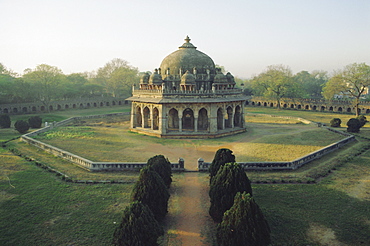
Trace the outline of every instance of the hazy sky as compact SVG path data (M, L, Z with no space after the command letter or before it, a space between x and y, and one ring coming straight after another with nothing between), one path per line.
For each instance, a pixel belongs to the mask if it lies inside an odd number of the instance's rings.
M177 49L184 43L184 39L188 34L193 44L213 59L216 64L223 66L235 76L246 78L262 72L267 66L277 64L287 65L296 73L303 70L325 70L330 72L355 62L365 62L370 66L370 0L199 0L130 0L0 0L0 63L20 74L27 68L33 69L38 65L43 63L58 67L66 74L96 70L114 58L124 59L141 71L152 71L159 66L163 58Z

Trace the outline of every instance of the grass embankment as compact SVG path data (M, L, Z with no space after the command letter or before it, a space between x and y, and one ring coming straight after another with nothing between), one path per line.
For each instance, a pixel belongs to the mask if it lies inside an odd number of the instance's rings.
M129 194L132 188L132 184L92 185L77 184L63 182L54 175L29 163L5 150L0 150L0 229L1 233L0 245L110 245L112 234L116 226L115 222L119 223L123 209L129 202ZM364 141L347 147L342 151L333 153L302 168L302 172L311 172L315 167L328 169L326 162L334 164L335 170L317 184L253 184L255 199L262 209L270 225L273 245L369 245L370 239L370 153L366 152L354 158L346 158L360 149L369 143ZM170 202L170 213L182 213L177 202L181 192L176 192L177 184L181 183L184 176L180 174L174 174L174 186ZM249 178L258 175L266 179L283 176L298 175L290 172L254 172L248 174ZM176 228L176 224L169 224L168 229L169 237ZM208 183L207 174L200 173L200 179ZM370 132L362 129L359 135L369 137ZM95 175L76 168L77 176L83 172L87 175ZM0 139L8 138L4 134L4 129L0 129ZM202 204L208 207L209 199L205 196ZM338 166L335 158L342 158L343 162ZM49 156L56 163L63 162L57 158ZM212 242L212 236L208 230L208 242ZM282 115L294 111L279 111ZM181 245L174 239L174 243L169 245ZM71 163L57 164L66 167ZM44 160L48 163L52 163L49 158ZM309 120L309 116L299 115ZM46 154L40 152L41 157ZM310 114L321 114L315 112Z

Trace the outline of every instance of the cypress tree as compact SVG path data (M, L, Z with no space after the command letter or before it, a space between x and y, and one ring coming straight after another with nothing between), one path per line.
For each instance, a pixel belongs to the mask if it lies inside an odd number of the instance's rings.
M125 208L122 221L120 224L115 230L113 237L113 245L122 246L157 246L157 240L159 236L163 234L163 229L156 220L153 213L148 207L148 206L140 202L132 202L129 206Z
M266 246L271 243L270 232L270 228L261 210L249 193L244 192L236 194L233 206L229 210L225 212L222 222L217 227L217 232L216 234L218 245L223 246L248 245L255 246Z
M210 182L211 182L213 178L217 173L220 167L227 163L235 162L235 156L233 155L231 150L224 148L222 148L217 151L213 160L209 168L210 176Z
M209 194L210 198L210 206L209 213L213 220L217 222L221 222L224 212L231 208L233 204L235 196L237 192L246 192L252 195L252 190L250 182L245 172L241 166L237 163L226 163L225 165L221 166L219 170L212 180L211 182Z
M162 220L168 212L167 207L168 209L168 202L170 195L168 190L162 179L157 172L153 171L147 167L140 170L140 175L138 180L134 186L132 193L132 201L139 201L148 206L151 210L158 221Z
M152 157L147 161L147 165L151 170L155 171L160 175L164 182L168 189L170 187L172 180L171 175L172 177L172 171L171 164L168 159L167 159L162 155L157 155L153 157Z

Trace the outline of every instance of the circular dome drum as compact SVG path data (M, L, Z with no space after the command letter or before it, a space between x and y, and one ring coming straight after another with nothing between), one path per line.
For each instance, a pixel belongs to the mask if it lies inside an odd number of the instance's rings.
M190 43L189 36L185 40L186 42L181 46L180 46L178 50L165 57L160 65L161 71L167 71L169 70L172 75L178 75L181 73L182 76L186 71L191 71L191 73L203 74L207 74L207 69L210 74L215 74L215 65L212 59L207 55L202 52L198 51L194 45Z

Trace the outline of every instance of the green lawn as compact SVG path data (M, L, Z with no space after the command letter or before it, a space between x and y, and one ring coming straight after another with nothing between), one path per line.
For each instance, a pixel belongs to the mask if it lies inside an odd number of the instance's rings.
M370 245L370 151L363 152L369 145L369 140L358 138L358 142L350 145L339 152L335 152L300 169L292 172L248 172L248 176L255 181L273 180L280 181L275 184L253 184L254 197L262 209L270 225L273 245ZM120 219L123 209L128 203L132 184L98 184L92 185L68 183L61 180L51 173L19 158L4 149L0 149L0 245L110 245L112 234ZM298 184L280 183L281 179L297 178L301 175L327 174L331 170L328 176L321 177L316 184ZM331 117L323 113L287 110L273 111L281 115L300 114L301 117L313 120L321 117L323 123ZM33 152L47 164L73 169L71 164L40 152ZM78 176L84 173L83 178L99 179L109 174L98 174L86 172L76 167L74 175ZM0 142L17 136L17 134L8 130L0 129ZM370 132L365 127L358 135L370 138ZM118 173L108 179L118 179L127 174ZM178 182L184 175L174 174L174 182ZM198 174L204 178L202 182L208 182L207 174ZM176 204L177 194L173 192L171 199ZM349 158L351 155L362 152L359 156ZM260 110L260 108L247 108L247 112L253 109ZM204 205L210 200L205 196ZM141 139L142 135L132 134ZM154 143L157 138L150 138ZM170 209L175 208L170 203ZM208 241L213 241L211 235ZM131 178L135 179L135 172ZM252 134L259 135L258 131ZM222 139L212 141L224 141Z

